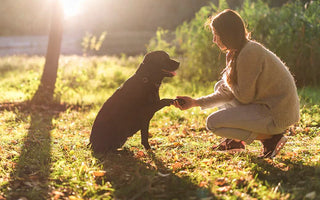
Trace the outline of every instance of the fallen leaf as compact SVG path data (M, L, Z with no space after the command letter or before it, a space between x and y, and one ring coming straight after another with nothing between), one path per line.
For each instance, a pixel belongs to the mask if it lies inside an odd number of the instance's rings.
M138 150L138 148L136 147L131 147L130 150L133 151Z
M146 154L142 151L138 151L136 154L136 157L139 158L146 156L144 155Z
M179 162L176 162L176 163L172 165L172 170L175 171L176 171L182 168L183 165Z
M199 185L199 187L207 187L208 182L206 181L201 181Z
M98 171L94 171L93 174L95 177L101 177L105 175L106 173L106 171L102 170Z
M224 177L220 178L219 178L215 180L215 185L220 186L220 187L223 186L227 185L227 183L228 179Z
M54 200L56 200L65 195L64 194L64 193L58 191L54 191L51 193L55 196L54 197L53 196Z
M305 133L308 133L310 130L309 126L308 128L307 126L304 130Z
M173 145L173 147L179 147L183 146L183 144L179 142L174 142Z
M221 187L216 190L219 192L224 193L228 192L231 188L231 186L223 186L225 187Z
M277 167L278 166L280 168L285 168L286 166L286 164L284 163L278 163Z
M203 159L201 162L201 166L205 166L212 165L212 160L210 159Z
M14 144L18 144L17 140L11 140L11 143Z
M176 137L172 135L168 136L168 138L169 142L173 142L176 141Z
M162 142L159 140L149 140L149 144L152 146L156 146L161 144Z

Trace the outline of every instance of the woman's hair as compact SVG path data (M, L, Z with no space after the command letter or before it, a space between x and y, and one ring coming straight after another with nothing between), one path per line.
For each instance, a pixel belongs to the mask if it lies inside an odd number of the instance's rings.
M230 9L226 9L215 16L211 18L210 27L214 33L219 36L220 40L227 49L226 62L226 67L223 71L223 77L229 85L233 85L237 84L236 67L236 60L239 53L247 41L250 37L250 33L248 33L245 24L240 15L236 12Z

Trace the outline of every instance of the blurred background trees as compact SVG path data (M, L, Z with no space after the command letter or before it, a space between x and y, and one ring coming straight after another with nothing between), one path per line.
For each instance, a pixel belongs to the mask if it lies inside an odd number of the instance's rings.
M191 20L196 12L203 6L213 3L217 6L219 5L219 0L138 0L77 0L84 1L84 5L81 9L81 13L71 19L66 20L66 31L89 31L96 34L105 31L109 31L130 30L134 31L149 30L155 30L159 27L172 30L186 20ZM0 0L0 35L42 35L49 33L50 20L51 0ZM288 2L295 2L298 0L263 0L271 7L278 7ZM243 5L244 0L227 0L229 7L235 9ZM304 3L311 0L300 0ZM62 0L66 2L71 0Z
M66 31L88 31L96 34L105 31L113 31L130 30L134 31L149 30L156 30L159 26L168 29L173 29L185 20L189 19L203 6L207 4L210 0L148 0L85 0L85 5L81 9L81 13L71 19L67 19L65 23L67 22ZM50 0L0 0L0 35L17 35L46 34L49 32L50 12L51 9ZM218 0L213 0L213 2L218 2Z
M243 3L235 8L245 20L248 29L252 34L252 39L259 41L279 56L287 65L295 77L298 86L313 85L320 85L320 44L320 1L289 1L284 4L272 7L274 1L270 1L266 2L259 0L254 1L250 0L245 0ZM206 30L204 24L209 16L230 7L226 0L220 0L218 6L212 4L202 7L191 21L185 22L174 31L159 30L156 37L153 38L148 47L149 50L164 49L169 51L176 56L180 56L183 63L183 67L181 67L181 77L191 80L203 82L211 82L216 80L220 77L220 73L225 65L225 57L216 46L212 46L212 35L210 30Z
M320 85L320 59L320 21L319 17L320 9L319 1L309 0L176 0L89 0L78 15L65 20L65 33L74 38L80 34L79 47L81 53L81 44L88 35L98 36L105 32L109 33L105 37L105 42L99 47L99 51L92 51L92 54L118 54L125 53L130 55L146 53L146 44L149 44L147 50L162 49L166 50L182 59L181 76L198 81L207 82L217 80L224 65L224 56L216 47L212 46L210 31L205 30L204 23L209 16L225 8L231 8L237 10L243 17L248 25L248 29L252 32L252 38L262 43L277 54L287 64L297 80L298 85ZM0 13L0 36L25 35L48 35L50 22L50 0L1 0ZM117 52L113 47L119 48Z

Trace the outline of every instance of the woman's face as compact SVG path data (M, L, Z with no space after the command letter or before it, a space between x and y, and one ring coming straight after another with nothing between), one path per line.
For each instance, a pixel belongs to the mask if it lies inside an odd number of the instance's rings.
M219 50L225 51L223 50L227 50L227 48L222 42L218 34L212 29L213 38L212 42L213 40L213 44L214 43L221 49Z

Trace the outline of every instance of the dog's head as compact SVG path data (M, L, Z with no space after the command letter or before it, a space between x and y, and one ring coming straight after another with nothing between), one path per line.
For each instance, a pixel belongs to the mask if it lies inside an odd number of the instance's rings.
M168 54L164 51L154 51L147 54L146 54L137 72L143 74L147 75L151 77L157 78L170 77L175 76L175 72L179 67L180 63L170 58Z

